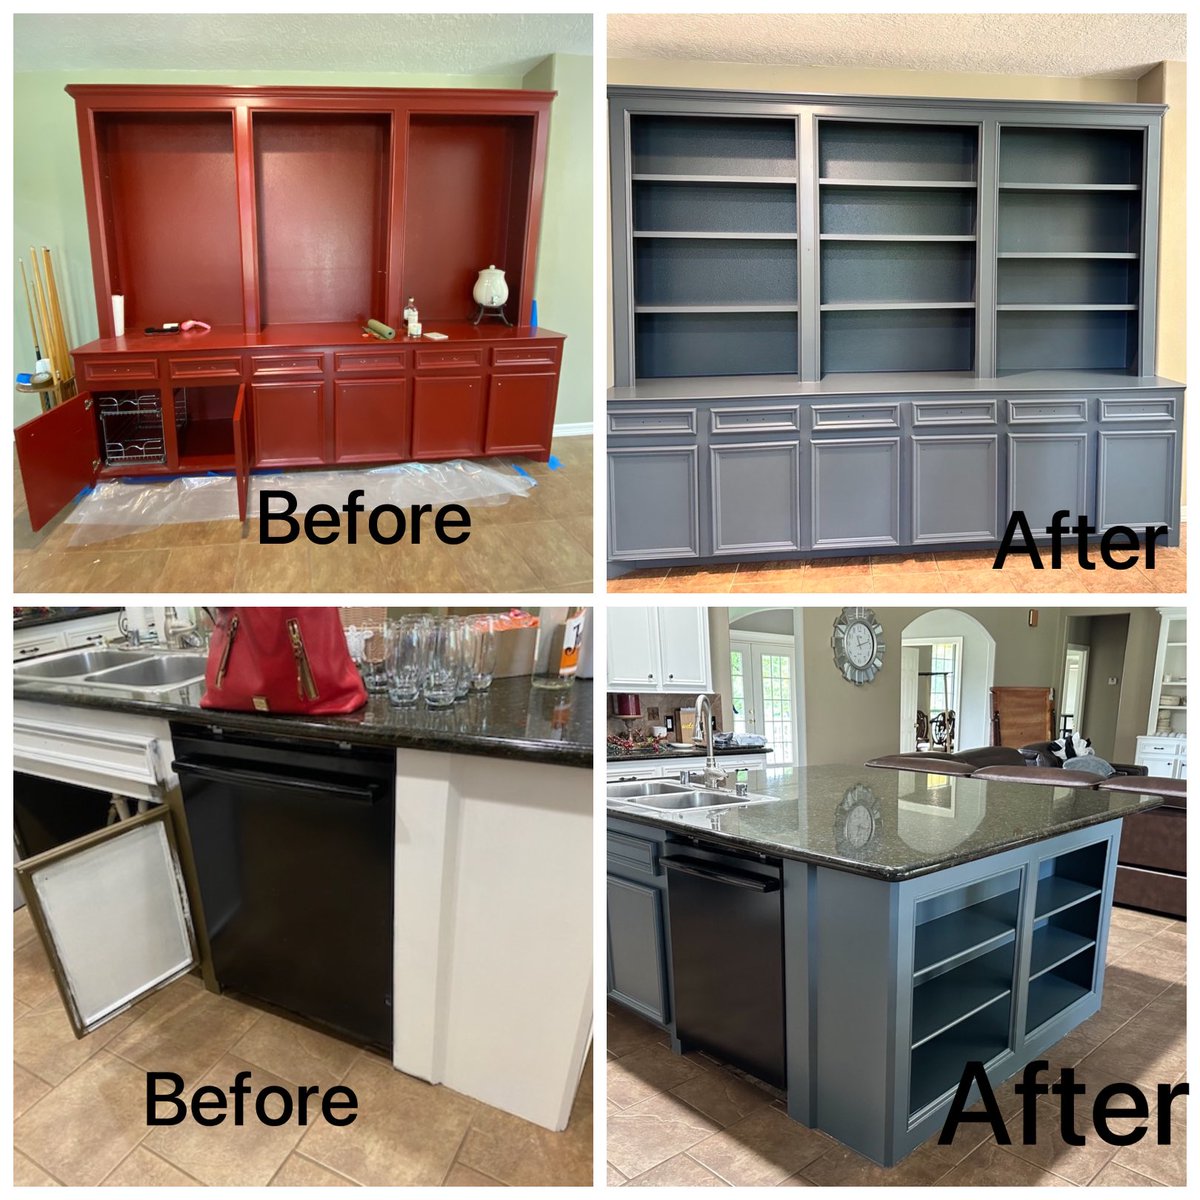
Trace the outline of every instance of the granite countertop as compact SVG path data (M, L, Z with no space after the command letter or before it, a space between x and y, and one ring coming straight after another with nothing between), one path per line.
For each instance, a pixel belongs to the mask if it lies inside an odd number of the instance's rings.
M748 774L749 792L778 798L776 802L714 812L690 810L676 814L651 813L635 805L608 806L608 816L708 841L715 847L739 848L781 858L791 858L890 881L904 880L1158 806L1163 798L1154 796L938 776L863 767L837 765L773 770L751 769Z
M123 612L121 607L100 608L90 607L77 607L75 608L58 608L49 613L27 615L14 617L13 625L14 631L72 621L97 616Z
M608 762L669 760L675 758L706 757L707 751L703 744L696 744L693 748L678 750L665 747L657 751L646 749L636 749L628 751L622 751L609 747L607 755ZM731 746L714 748L714 756L719 757L729 755L768 754L772 751L770 746L758 747Z
M15 680L13 699L126 713L255 733L341 741L367 746L470 754L591 769L593 765L593 683L579 680L567 691L532 689L529 676L496 679L486 693L474 693L448 709L430 710L422 702L411 708L395 709L380 695L369 696L367 707L353 714L305 716L200 709L203 683L168 690L161 699L148 699L130 691L97 689L47 680Z

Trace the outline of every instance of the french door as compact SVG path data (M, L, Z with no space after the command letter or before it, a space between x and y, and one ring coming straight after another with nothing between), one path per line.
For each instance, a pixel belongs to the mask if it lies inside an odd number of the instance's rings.
M772 750L767 762L770 767L796 766L803 760L798 735L798 703L794 639L761 635L750 638L743 636L730 639L732 724L733 732L762 735Z

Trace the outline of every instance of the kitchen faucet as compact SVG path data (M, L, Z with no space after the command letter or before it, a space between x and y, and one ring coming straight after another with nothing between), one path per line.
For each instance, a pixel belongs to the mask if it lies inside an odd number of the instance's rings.
M716 789L727 782L727 774L717 766L714 751L714 727L711 701L706 693L701 693L696 699L697 720L703 719L706 742L706 757L704 773L704 786Z

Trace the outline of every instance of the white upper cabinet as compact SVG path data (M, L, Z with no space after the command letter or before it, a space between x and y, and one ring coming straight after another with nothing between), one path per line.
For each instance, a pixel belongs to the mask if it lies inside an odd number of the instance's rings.
M645 608L612 607L608 611L608 688L615 691L666 692L711 690L711 668L707 609L702 607Z
M673 608L658 609L662 670L661 686L663 691L707 691L711 689L711 673L708 610L702 607Z

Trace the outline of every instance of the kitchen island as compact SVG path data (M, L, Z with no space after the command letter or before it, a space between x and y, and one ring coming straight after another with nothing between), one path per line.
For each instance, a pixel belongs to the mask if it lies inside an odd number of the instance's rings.
M560 693L531 688L529 678L496 679L490 690L443 710L391 708L380 696L351 716L315 717L201 710L202 682L165 688L149 699L146 691L20 676L14 686L14 768L29 786L70 787L120 797L133 819L50 851L61 861L127 825L137 833L166 814L186 895L138 894L139 882L125 889L134 913L178 902L194 932L194 956L103 1014L105 1021L194 964L211 991L222 989L209 944L256 890L242 827L210 816L239 811L222 796L187 790L187 772L216 775L284 795L292 785L269 776L287 770L286 747L323 765L306 781L298 760L291 767L301 791L320 777L383 759L385 779L375 792L389 799L390 845L359 839L363 853L383 862L384 942L379 946L389 1015L385 1037L395 1067L552 1129L565 1128L591 1037L592 687L586 682ZM202 884L214 860L212 828L226 840L237 870L230 908L218 910ZM324 870L306 873L304 904L313 905L313 891L338 913L339 878L353 880L353 869L330 844ZM341 916L347 940L359 938L376 913L362 913ZM136 934L137 921L108 929L114 955ZM343 809L364 784L330 786L327 809L308 809L323 818L341 788ZM279 768L251 757L257 744L279 746ZM239 748L243 763L214 768L216 754ZM211 824L202 837L196 819L196 795ZM321 955L312 941L305 948L308 976Z
M993 1084L1005 1080L1099 1010L1121 819L1161 803L1158 797L841 766L749 773L750 803L670 811L662 796L608 802L609 996L666 1029L677 1053L700 1049L787 1091L788 1115L885 1166L892 1166L941 1127L967 1062L982 1062Z

